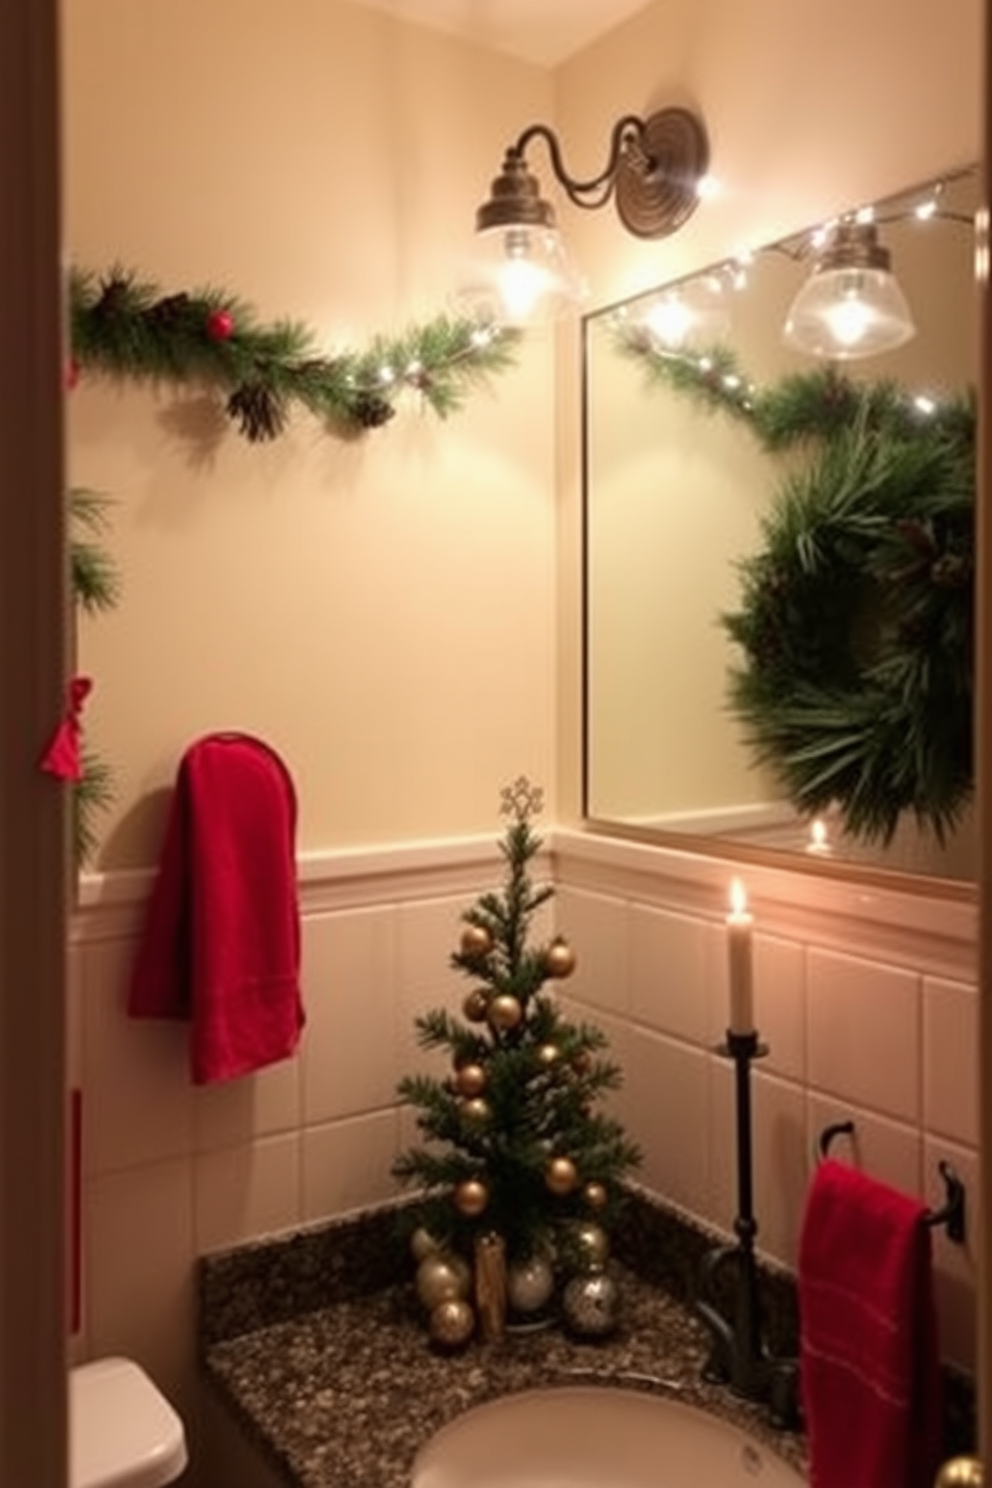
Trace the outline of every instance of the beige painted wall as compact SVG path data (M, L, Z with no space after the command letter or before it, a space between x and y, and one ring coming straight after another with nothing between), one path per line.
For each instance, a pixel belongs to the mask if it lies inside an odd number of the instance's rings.
M328 437L304 417L275 445L251 446L209 416L190 389L180 399L84 380L71 399L70 477L114 498L112 547L124 571L124 600L113 614L82 626L80 660L97 684L88 713L89 738L117 771L118 792L97 866L139 866L155 859L162 800L185 744L212 728L247 728L280 749L296 778L301 804L300 847L314 849L493 830L500 786L523 771L553 791L554 533L552 346L535 338L514 370L494 381L445 425L411 401L387 429L349 443ZM67 253L97 271L122 261L171 291L211 283L244 297L266 320L288 315L308 322L328 348L362 345L447 309L476 208L509 140L529 118L548 116L553 92L546 72L339 0L290 0L276 8L259 0L74 1L64 6Z
M857 0L767 0L659 0L556 73L556 116L571 168L581 176L599 169L610 127L617 116L681 103L700 112L710 135L712 172L723 188L676 236L662 242L644 243L624 232L611 212L563 214L571 248L591 287L590 310L698 269L742 246L774 240L859 199L871 200L979 157L981 91L980 0L877 0L868 7ZM580 474L578 460L578 330L571 328L558 378L561 498L559 551L559 817L576 819L580 802L581 660L579 650Z

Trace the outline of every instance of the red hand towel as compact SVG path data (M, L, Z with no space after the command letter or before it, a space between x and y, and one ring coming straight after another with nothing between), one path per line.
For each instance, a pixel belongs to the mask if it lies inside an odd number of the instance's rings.
M811 1488L931 1488L940 1459L941 1399L930 1235L924 1204L839 1162L828 1160L818 1165L809 1193L800 1244L798 1285L801 1327L801 1386L809 1438Z
M207 735L189 748L182 759L168 819L164 847L131 980L127 1010L133 1017L174 1017L191 1019L190 1056L193 1081L198 1084L234 1078L293 1054L304 1022L300 986L300 929L295 877L296 796L286 767L270 747L244 734Z

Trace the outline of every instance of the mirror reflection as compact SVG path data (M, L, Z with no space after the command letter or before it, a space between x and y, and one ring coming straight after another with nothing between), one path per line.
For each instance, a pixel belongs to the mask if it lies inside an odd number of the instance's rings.
M977 173L970 168L918 186L585 318L586 816L599 823L956 880L976 877L971 798L971 622L974 503L974 389L977 379L974 217L978 200Z

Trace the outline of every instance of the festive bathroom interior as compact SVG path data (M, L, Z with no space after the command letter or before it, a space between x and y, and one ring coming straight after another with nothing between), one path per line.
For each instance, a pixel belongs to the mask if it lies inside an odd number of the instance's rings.
M734 1218L733 1089L728 1063L713 1051L727 1025L726 909L730 879L743 876L754 917L755 1018L771 1052L754 1075L756 1204L761 1254L792 1269L818 1132L837 1119L855 1121L858 1161L876 1175L939 1206L943 1160L973 1193L977 1181L976 902L973 883L843 875L803 856L739 863L694 844L638 841L583 826L580 331L578 320L524 336L511 367L483 380L446 420L408 393L382 426L330 432L303 413L272 441L247 440L193 387L175 396L81 372L68 396L70 482L106 495L107 539L122 582L112 608L80 621L79 666L94 679L85 736L113 771L115 793L82 876L71 928L70 1083L82 1101L80 1311L73 1360L119 1353L139 1360L175 1402L188 1429L192 1488L269 1479L203 1380L196 1355L196 1258L380 1204L396 1195L390 1164L411 1135L395 1086L420 1060L412 1020L424 1007L464 993L448 962L464 905L498 881L499 788L523 773L545 787L542 866L556 886L552 922L577 952L568 1008L601 1024L625 1076L616 1109L645 1154L639 1182L678 1211L725 1234ZM595 309L876 198L968 165L979 157L978 3L877 4L656 0L567 59L529 59L350 0L289 0L282 6L79 0L63 9L66 246L72 264L100 276L119 264L173 293L211 285L274 320L305 321L332 357L427 323L452 307L477 208L509 142L533 119L554 123L577 170L596 170L611 123L622 113L684 103L705 119L719 192L663 243L638 242L608 213L559 212ZM238 1081L193 1086L184 1024L127 1019L125 994L178 763L190 741L214 729L241 729L268 741L288 763L296 785L306 1027L298 1056ZM934 1235L942 1352L965 1372L975 1369L975 1235L960 1246Z

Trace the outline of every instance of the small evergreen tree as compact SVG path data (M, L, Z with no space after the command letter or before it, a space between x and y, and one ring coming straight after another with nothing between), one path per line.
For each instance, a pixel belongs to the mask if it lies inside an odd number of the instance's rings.
M544 983L571 975L576 959L562 936L533 947L528 941L533 917L553 896L553 887L533 885L527 869L542 845L529 821L541 808L542 793L522 777L502 791L501 813L512 818L500 847L507 867L502 893L485 893L461 916L466 926L450 963L474 983L462 1002L462 1019L440 1008L416 1017L420 1046L450 1051L452 1069L446 1079L420 1074L403 1077L397 1092L418 1111L417 1125L427 1143L404 1152L394 1163L393 1175L425 1192L416 1219L444 1244L470 1255L476 1238L491 1233L502 1237L511 1263L543 1252L567 1263L578 1220L607 1224L620 1197L619 1181L641 1161L618 1122L594 1110L598 1098L621 1085L620 1069L605 1056L606 1036L595 1026L567 1021Z

